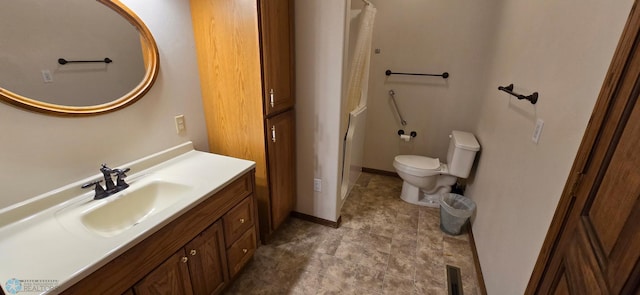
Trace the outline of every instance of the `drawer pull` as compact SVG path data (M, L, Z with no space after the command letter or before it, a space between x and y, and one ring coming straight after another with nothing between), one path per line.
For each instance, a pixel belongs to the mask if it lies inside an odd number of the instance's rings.
M242 252L246 254L248 251L249 250L245 248L241 250L244 251Z
M191 250L190 251L190 255L195 256L197 253L198 252L194 249L193 249Z
M242 224L246 223L245 222L245 220L246 219L242 218L238 221Z
M187 263L188 259L189 258L185 256L181 258L181 260L183 263Z

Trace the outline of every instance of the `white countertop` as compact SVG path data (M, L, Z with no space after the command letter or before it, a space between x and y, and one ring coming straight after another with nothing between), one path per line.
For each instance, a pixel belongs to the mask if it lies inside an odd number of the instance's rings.
M193 150L193 145L189 142L122 166L131 168L127 182L131 185L128 189L101 200L93 200L93 189L81 190L80 186L85 183L102 178L101 174L96 175L7 208L0 211L0 284L6 294L11 294L6 285L10 279L27 280L36 280L23 285L23 290L18 294L56 294L69 287L129 249L230 183L246 172L256 167L254 162ZM193 189L171 206L158 212L118 235L106 238L86 229L71 229L59 221L57 214L71 207L90 202L108 202L135 187L137 182L143 183L149 177L156 179L169 179L187 184ZM30 285L47 285L47 280L58 287L47 291L41 290L30 293L26 292Z

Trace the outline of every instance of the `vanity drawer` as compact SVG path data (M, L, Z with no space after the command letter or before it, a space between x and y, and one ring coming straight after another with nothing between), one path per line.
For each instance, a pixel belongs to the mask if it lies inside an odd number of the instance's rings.
M253 197L249 196L224 215L223 222L226 245L228 247L236 241L246 231L254 225L254 221L255 211Z
M235 276L249 260L253 255L256 249L257 244L256 241L256 234L255 227L253 227L246 232L232 245L228 248L227 253L229 273L230 277Z
M238 202L237 200L241 200L253 192L253 182L252 178L245 174L244 176L236 180L232 183L228 185L221 191L217 193L218 196L226 201L233 200L231 204L234 204Z

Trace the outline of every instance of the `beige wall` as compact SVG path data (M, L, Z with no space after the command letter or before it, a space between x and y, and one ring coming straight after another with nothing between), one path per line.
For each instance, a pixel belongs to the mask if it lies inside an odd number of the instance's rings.
M393 171L392 162L395 155L408 153L445 158L448 141L447 135L452 129L467 130L476 133L482 147L475 172L470 178L467 194L477 202L479 208L472 225L489 294L522 294L527 283L565 182L631 5L632 0L612 2L582 1L539 2L533 1L494 1L490 3L463 3L456 1L393 1L371 0L378 8L374 32L374 48L380 48L381 54L373 54L369 87L369 105L365 157L365 167ZM404 131L417 131L419 136L409 143L399 142L395 131L402 128L390 104L388 89L394 89L399 106L408 124ZM498 91L496 87L514 82L517 91L527 94L537 90L540 94L540 102L535 106ZM387 78L383 73L387 68L397 71L438 73L446 70L452 75L446 82L438 78L394 76ZM530 140L538 117L546 122L538 145Z
M473 223L473 229L481 265L487 287L488 294L522 294L529 279L579 145L625 21L633 1L573 1L504 1L500 12L493 60L486 72L488 78L483 84L477 97L480 103L477 125L474 129L482 148L476 173L466 194L476 201L478 210ZM496 89L498 85L506 85L513 82L517 91L526 94L536 91L541 94L537 105L515 99ZM535 144L530 140L538 117L546 122L539 143Z
M310 1L296 1L295 9L296 83L296 133L297 155L297 203L295 211L332 221L336 221L339 214L337 206L339 197L341 158L341 144L342 138L340 134L341 94L342 85L344 36L346 11L346 0L314 0ZM313 192L313 178L322 179L322 192Z
M78 118L55 117L26 111L0 102L0 125L2 129L2 139L0 143L0 182L2 189L0 196L0 209L61 186L98 173L99 163L106 163L114 167L189 140L194 141L196 148L202 150L208 149L191 22L188 1L177 1L125 0L124 2L145 21L155 38L160 52L160 74L154 86L148 94L130 107L116 112L98 116ZM176 135L173 118L177 114L185 114L187 130L183 135Z
M364 161L364 167L393 171L392 162L397 154L416 154L437 157L445 161L450 130L474 131L481 102L479 92L487 83L486 71L491 64L497 21L501 1L455 1L371 0L378 9L373 34L373 47L381 50L380 54L372 54L368 94L369 110L367 122ZM451 76L446 80L438 77L384 76L387 69L399 72L436 73L449 72ZM393 108L388 93L391 88L396 92L396 101L407 124L403 128ZM397 132L400 128L407 132L416 131L418 136L408 143L400 140Z

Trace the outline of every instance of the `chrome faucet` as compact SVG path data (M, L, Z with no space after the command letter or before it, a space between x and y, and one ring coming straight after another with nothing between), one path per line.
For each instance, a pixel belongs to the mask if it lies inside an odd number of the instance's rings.
M82 185L81 188L87 188L95 185L95 191L94 200L102 199L125 189L130 186L123 179L127 177L126 172L130 171L130 168L122 169L112 169L106 166L106 164L102 164L100 170L103 175L106 188L103 188L101 184L102 180L98 180ZM113 182L112 174L117 176L116 183Z

